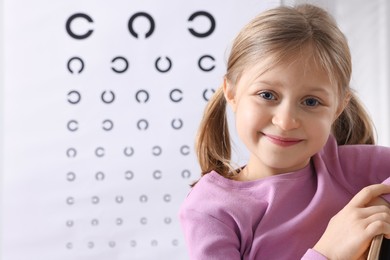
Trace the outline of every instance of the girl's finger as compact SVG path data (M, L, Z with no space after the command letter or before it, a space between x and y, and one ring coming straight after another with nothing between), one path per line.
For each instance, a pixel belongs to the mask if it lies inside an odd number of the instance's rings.
M388 208L385 212L385 210L379 210L376 212L368 216L365 220L365 222L369 225L370 223L379 222L377 221L382 222L390 225L390 211Z
M364 188L353 197L349 204L351 206L360 207L364 207L374 199L380 196L380 195L390 193L390 185L380 184L373 184L375 185L371 185Z
M384 221L379 220L371 223L367 226L366 230L367 236L368 234L371 238L372 237L383 234L390 234L390 225L388 222L384 222Z
M384 220L388 218L386 217L390 217L390 209L388 206L384 205L376 205L374 206L370 206L359 210L361 219L362 218L366 218L368 219L375 216L375 215L379 215L379 219L381 216Z

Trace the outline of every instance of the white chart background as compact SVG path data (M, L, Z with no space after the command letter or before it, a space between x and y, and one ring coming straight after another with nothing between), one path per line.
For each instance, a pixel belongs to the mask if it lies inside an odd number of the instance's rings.
M177 212L189 189L189 184L200 176L193 149L194 138L206 100L220 83L225 70L226 54L231 41L241 27L251 18L263 9L280 4L313 2L323 6L332 12L350 41L354 64L353 85L368 108L377 126L380 144L390 145L389 92L390 3L386 0L319 0L315 1L195 0L98 1L1 0L0 56L1 100L0 152L1 172L1 260L187 259L186 249L177 217ZM139 35L138 39L130 34L128 26L131 17L140 12L150 14L156 26L150 37L144 38L150 27L149 21L144 15L134 19L133 28ZM69 26L76 35L94 30L86 39L78 40L71 37L65 27L67 20L78 12L93 19L77 18ZM195 37L188 29L202 33L210 30L211 22L206 16L197 16L190 22L191 15L201 11L211 14L217 27L206 37ZM158 57L160 69L168 68L168 57L172 62L170 70L163 73L156 70L155 64ZM204 55L200 66L213 69L207 72L200 69L198 62ZM127 62L129 67L122 73L116 73L113 69L124 70ZM244 160L244 156L236 156L236 161ZM85 67L79 72L81 59Z
M3 4L3 105L2 226L2 260L119 259L187 259L186 250L177 216L177 212L189 189L189 184L200 176L193 150L194 137L206 100L220 83L225 70L225 58L228 45L241 26L261 10L276 5L280 1L178 1L59 1L39 0L35 1L5 0ZM131 16L141 12L149 14L156 25L150 37L144 35L150 28L150 21L142 14L132 24L139 37L131 35L128 26ZM212 21L202 14L189 21L190 15L203 10L214 18L216 26L208 37L195 37L188 29L203 33L211 28ZM67 32L66 23L73 14L84 14L70 23L70 30L80 36L92 29L92 34L84 39L74 39ZM159 68L168 69L168 58L172 63L169 72L159 72L154 65L159 57ZM206 54L200 65L211 71L202 71L197 63ZM124 70L128 62L128 69L117 74L113 69Z

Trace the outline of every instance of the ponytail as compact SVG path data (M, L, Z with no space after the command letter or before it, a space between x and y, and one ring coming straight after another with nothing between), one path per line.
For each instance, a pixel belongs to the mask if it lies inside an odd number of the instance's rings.
M231 153L231 145L226 113L226 100L224 96L223 87L220 87L214 94L207 105L199 128L195 146L199 164L201 169L202 176L213 170L217 171L221 175L229 178L229 176L234 171L230 165Z
M333 126L333 133L339 145L354 144L375 144L374 126L372 121L361 102L358 98L355 93L351 92L351 96L348 104L342 113L334 123Z

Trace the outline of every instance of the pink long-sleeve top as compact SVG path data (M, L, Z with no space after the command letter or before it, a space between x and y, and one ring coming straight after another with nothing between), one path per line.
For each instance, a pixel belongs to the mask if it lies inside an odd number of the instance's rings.
M385 182L390 185L390 148L368 145L349 145L339 146L331 135L324 148L317 154L312 157L311 163L299 171L277 175L253 181L242 182L226 179L214 171L203 176L191 191L182 205L179 215L191 259L197 260L272 259L327 259L311 249L319 239L325 230L329 220L347 204L355 194L368 185ZM384 196L386 200L390 202L389 196Z

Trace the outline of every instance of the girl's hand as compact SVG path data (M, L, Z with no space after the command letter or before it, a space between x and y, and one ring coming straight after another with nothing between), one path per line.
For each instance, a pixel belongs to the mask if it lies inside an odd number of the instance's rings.
M346 206L330 220L328 226L320 240L316 244L313 249L332 260L345 259L359 259L365 252L374 236L385 233L386 237L390 237L390 209L386 202L378 196L383 194L390 193L390 186L383 184L377 184L366 187L356 194Z

